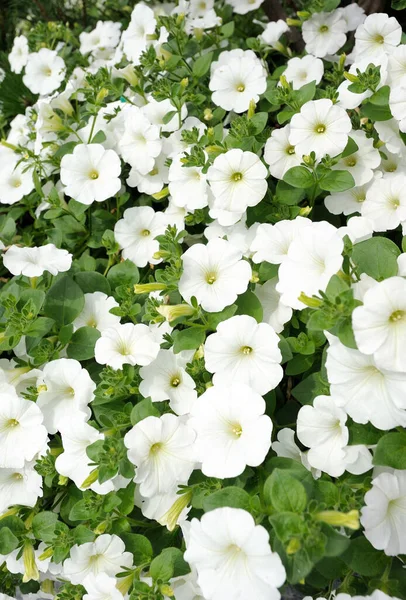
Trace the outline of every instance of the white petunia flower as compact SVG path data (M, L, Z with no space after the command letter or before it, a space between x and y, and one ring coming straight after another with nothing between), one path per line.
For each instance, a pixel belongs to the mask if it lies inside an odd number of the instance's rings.
M244 15L260 7L264 0L229 0L228 2L233 8L233 13Z
M26 165L23 163L18 164L13 160L5 160L0 166L0 203L10 205L14 204L33 191L34 185L32 171L30 168L26 170Z
M225 507L213 510L203 515L200 521L194 518L191 522L184 559L197 570L197 581L203 593L204 598L208 600L222 600L235 597L236 589L240 598L254 598L258 600L279 600L280 594L277 588L282 586L287 576L279 555L271 550L268 533L264 527L255 524L253 517L246 510Z
M338 232L344 240L345 235L346 237L347 235L353 244L363 241L372 237L374 230L374 224L372 220L366 217L360 216L353 216L347 221L347 225L339 228Z
M32 461L43 448L47 439L47 431L43 424L43 415L39 407L36 403L24 399L18 396L14 388L10 385L2 383L0 387L1 400L0 405L0 468L23 468L26 461Z
M92 573L87 574L83 582L83 584L87 593L83 595L83 600L122 600L123 598L122 593L116 588L117 581L115 577L111 577L103 572Z
M115 238L122 250L122 257L130 260L139 267L145 267L148 263L155 264L159 263L161 259L155 259L154 255L159 249L159 242L154 238L165 233L168 222L167 216L161 212L155 212L152 207L143 206L141 207L133 207L125 210L123 218L118 221L115 226L114 231Z
M208 203L208 198L209 190L207 182L207 176L203 172L202 167L190 166L183 165L182 160L185 156L183 153L174 157L170 167L168 176L169 184L168 188L173 204L179 207L183 207L192 212L197 209L204 208Z
M80 44L80 53L84 55L91 53L95 56L98 56L104 52L113 50L118 45L120 38L121 23L110 21L98 21L95 28L89 32L82 31L79 36Z
M286 69L283 73L287 80L287 81L291 83L294 90L299 90L302 86L314 81L316 85L320 83L324 73L324 68L323 61L309 54L302 57L295 57L288 60Z
M307 53L322 58L328 55L334 54L346 43L346 38L347 24L339 10L329 12L325 12L315 13L303 23L302 28L303 39L306 45L305 48Z
M238 315L219 323L216 332L208 337L205 344L205 363L207 371L214 373L213 384L225 384L229 381L241 382L248 385L258 393L262 395L275 388L282 379L283 371L280 365L282 357L278 346L279 338L271 326L266 323L258 323L253 317L246 315Z
M66 154L62 157L60 177L62 182L65 186L65 194L73 198L78 202L89 205L95 201L100 202L113 196L120 190L121 184L120 177L121 167L118 155L112 150L105 150L101 144L80 144L74 147L73 154Z
M254 291L261 303L263 310L263 321L272 326L276 333L282 332L285 323L286 323L292 318L292 309L289 307L284 305L280 300L280 293L275 289L279 279L276 277L267 281L262 285L257 284Z
M354 3L338 9L341 13L341 17L343 18L346 23L346 31L352 31L356 30L358 26L362 24L365 20L366 16L364 8Z
M297 417L297 435L300 441L309 448L307 458L311 466L324 472L333 477L337 477L343 474L345 470L345 462L346 454L344 449L347 445L349 436L348 429L345 424L347 419L346 413L336 405L333 398L329 396L317 396L313 402L313 406L307 405L301 407Z
M386 231L396 229L402 222L406 220L406 175L401 174L385 176L380 179L376 179L369 188L366 194L366 198L361 207L361 215L372 220L375 231Z
M355 45L352 54L356 60L366 57L371 63L375 57L379 58L383 54L390 54L400 42L402 33L401 26L395 17L390 17L384 13L376 13L367 16L364 22L357 29L355 33Z
M124 364L138 365L145 366L151 363L156 357L159 351L159 345L155 340L153 334L147 325L127 323L125 324L119 324L112 328L104 330L95 345L95 359L97 363L109 365L115 370L121 369Z
M153 168L145 174L140 172L136 167L132 167L126 182L129 187L136 187L140 193L151 195L158 193L168 181L169 168L166 164L166 157L164 154L160 154L154 161Z
M389 556L394 556L406 553L406 538L403 534L406 527L406 471L395 471L391 473L382 473L373 479L371 489L365 494L365 505L361 511L361 523L364 528L364 535L376 549L382 550Z
M272 422L270 418L264 414L266 407L265 401L259 394L243 383L237 381L231 376L226 383L215 385L202 394L193 405L190 418L188 422L197 434L195 445L196 459L202 463L201 469L205 476L223 478L236 477L242 473L247 465L255 467L262 464L271 446Z
M355 186L361 186L366 184L372 179L374 174L373 170L380 166L381 158L379 152L373 145L374 141L372 138L367 138L363 131L360 130L351 132L351 137L359 148L353 153L341 159L333 166L333 170L344 170L350 173L353 177L355 182Z
M390 119L386 121L378 121L374 123L374 126L379 135L380 141L384 142L386 149L390 152L396 154L401 153L405 147L400 135L398 122L394 119Z
M348 135L352 128L350 119L345 110L338 106L334 105L330 99L321 99L320 100L310 101L304 104L301 108L300 113L293 115L290 125L291 128L289 138L290 143L295 147L296 152L299 156L308 155L312 150L318 159L326 155L335 156L341 153L347 144L348 140Z
M43 497L42 486L42 478L34 468L34 463L25 463L24 467L20 469L0 469L0 515L13 505L18 505L34 507L39 497Z
M272 449L276 452L277 456L293 459L302 464L306 469L310 471L315 479L320 478L322 472L318 469L311 467L307 458L307 453L300 450L295 441L295 434L293 430L289 428L283 428L278 432L276 441L272 442Z
M355 213L360 213L362 210L362 205L365 201L367 192L372 182L370 182L362 186L352 188L346 191L333 193L325 198L324 203L329 212L335 215L341 214L348 215Z
M11 71L15 73L20 74L27 63L29 52L28 40L23 34L14 38L12 50L8 56L9 64L10 62Z
M169 400L169 405L176 414L181 415L189 413L192 406L197 397L196 385L192 377L186 372L185 368L188 361L186 357L181 354L174 354L172 350L160 350L156 358L151 364L140 369L140 375L142 380L139 386L139 390L142 396L151 398L152 402L160 402L165 400Z
M123 159L142 174L146 174L153 169L156 157L161 153L162 147L162 142L160 139L160 132L157 125L152 125L144 115L140 108L131 105L124 115L124 132L119 141L119 148Z
M399 86L406 86L406 45L402 44L394 49L389 55L388 60L388 73L387 82L390 86L392 88Z
M89 420L91 412L87 405L93 400L96 386L86 369L82 367L78 360L62 358L50 362L46 364L38 381L39 391L37 403L44 416L44 423L49 433L53 434L61 428L69 416L78 421Z
M210 240L207 245L195 244L183 254L183 272L179 282L179 292L188 303L194 295L203 309L209 312L221 311L236 300L238 295L246 291L252 274L250 264L246 261L241 259L241 253L231 243L221 239Z
M289 28L287 24L284 20L280 19L277 21L272 21L267 23L263 32L260 34L259 39L265 44L275 49L279 50L283 50L282 44L279 41L279 40L283 34L288 32Z
M142 3L136 5L131 14L131 20L129 26L122 34L122 43L124 52L128 59L135 65L139 64L139 59L141 55L151 43L151 36L154 35L157 24L153 10L149 7Z
M378 368L372 356L365 355L357 350L346 347L334 336L328 335L330 344L327 351L326 369L331 392L337 405L345 410L355 422L364 424L370 422L379 429L388 430L398 426L406 427L406 403L405 399L406 387L406 374L396 372Z
M3 265L14 275L23 275L29 277L37 277L41 275L46 271L50 272L52 275L56 275L60 272L64 272L70 269L72 261L72 255L65 250L56 248L53 244L48 244L44 246L28 248L28 247L11 246L3 255Z
M65 560L63 564L63 574L72 584L84 584L86 578L92 574L96 575L102 573L110 577L114 577L125 568L131 567L133 563L133 558L131 552L126 552L124 542L116 535L103 534L97 537L95 541L86 543L79 545L75 544L70 550L70 557Z
M151 97L148 99L148 103L141 109L151 124L158 126L162 132L173 132L181 128L180 120L181 122L185 120L187 116L187 108L185 104L183 104L180 112L180 118L176 113L167 123L165 117L170 113L176 112L174 106L168 98L162 101L158 101Z
M258 102L260 95L264 93L266 89L266 80L267 72L260 59L256 56L252 50L234 49L236 50L226 51L221 53L217 61L214 61L211 66L211 76L209 88L212 92L212 102L216 105L228 111L232 110L237 113L245 112L249 107L251 101Z
M25 74L23 77L23 82L32 93L41 95L41 96L49 94L56 90L61 84L65 75L65 63L63 59L59 57L56 51L41 47L40 51L29 54L25 68Z
M398 125L401 132L406 132L406 86L400 85L390 89L389 106L392 113L395 119L399 122Z
M266 261L275 264L280 264L286 259L291 244L303 228L311 226L312 220L298 216L293 220L283 220L278 222L274 225L266 224L260 224L256 231L255 237L251 245L252 259L254 263L259 263Z
M128 459L137 467L134 481L139 484L140 493L146 497L167 493L179 483L186 484L195 466L195 452L194 445L196 433L190 426L184 423L181 417L168 413L160 417L149 416L138 423L125 435L124 442L128 450Z
M402 372L406 372L406 280L401 277L391 277L374 285L365 293L362 306L356 307L352 315L352 320L355 339L359 350L366 355L373 355L376 365L380 368Z
M102 292L98 291L91 293L84 294L85 300L84 308L77 318L72 323L75 330L82 327L93 327L101 332L109 328L114 327L120 323L120 317L110 313L110 310L119 306L113 297L109 296Z
M264 160L270 166L269 170L272 176L281 180L289 169L300 165L301 159L296 152L295 147L289 142L290 128L289 124L280 129L274 129L267 141L264 150Z

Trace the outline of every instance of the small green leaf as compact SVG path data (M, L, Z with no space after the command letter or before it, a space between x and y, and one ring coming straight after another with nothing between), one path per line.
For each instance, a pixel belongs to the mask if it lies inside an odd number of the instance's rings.
M55 528L58 517L56 513L48 511L38 513L33 519L32 524L32 530L35 537L39 540L46 542L52 542L54 535Z
M61 325L65 325L71 323L81 312L84 306L84 295L80 287L68 276L64 276L51 287L46 296L43 309L45 315L53 319Z
M356 185L353 177L350 172L342 170L331 170L319 181L319 185L321 189L326 191L333 192L342 192L352 188Z
M75 274L74 278L77 283L84 293L92 293L98 291L105 293L107 295L111 295L111 290L110 285L107 279L101 274L97 272L93 271L87 271L85 272L79 272Z
M389 239L382 237L373 237L354 245L351 257L359 273L365 273L378 281L397 275L398 271L397 258L400 253L398 246Z
M202 77L209 71L211 63L213 59L213 51L208 53L201 56L194 62L192 70L193 70L193 75L198 78Z
M152 560L150 567L150 575L155 581L159 580L165 582L174 577L185 575L190 572L190 568L184 559L181 549L169 547L171 548L165 548L157 557Z
M368 577L375 576L382 574L391 558L385 555L384 552L376 550L364 536L363 536L352 539L349 547L342 556L342 560L357 574Z
M378 465L388 466L394 469L402 470L406 469L406 432L394 432L383 435L378 442L374 455L373 464Z
M153 554L153 549L151 544L149 540L144 536L139 534L129 533L124 533L120 536L124 542L126 550L132 553L134 558L134 564L138 565L147 562L152 558Z
M297 166L289 169L284 175L283 180L290 185L296 188L306 189L310 187L315 183L313 175L311 171L306 168L302 166Z
M349 137L348 140L347 144L344 150L341 155L341 158L345 158L353 154L358 150L358 146L354 140L353 138Z
M75 331L72 336L69 344L67 348L67 353L68 357L78 360L87 360L93 358L95 345L101 334L97 329L88 326L84 326Z
M245 510L249 510L250 504L250 496L244 489L234 486L229 486L214 492L208 496L205 497L203 501L203 508L205 512L207 512L220 507L225 507L240 508Z
M238 297L236 301L237 308L236 315L247 315L255 318L258 323L261 323L263 319L263 310L262 305L260 301L256 295L252 291L248 291Z
M133 262L127 259L126 260L118 264L111 267L107 274L107 279L112 289L114 289L122 285L127 285L131 286L139 282L139 273L138 269Z
M278 511L300 513L304 511L307 503L307 495L304 486L296 479L287 472L277 468L272 473L267 479L264 485L264 498L266 502L274 507Z
M17 548L19 543L18 539L12 532L8 527L2 527L0 530L0 555L7 555Z
M149 416L159 417L160 413L156 406L155 407L150 398L146 398L135 405L131 412L130 418L133 425L141 421Z
M174 343L173 348L174 353L176 354L184 350L189 350L196 349L204 342L205 338L205 330L198 328L191 327L189 328L175 331L173 334Z

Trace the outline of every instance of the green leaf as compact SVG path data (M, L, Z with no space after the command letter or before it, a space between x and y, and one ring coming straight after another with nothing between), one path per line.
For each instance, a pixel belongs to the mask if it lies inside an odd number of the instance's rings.
M356 423L349 419L346 424L349 431L349 445L366 445L371 446L376 445L383 434L383 432L374 427L371 423L362 424Z
M263 310L262 305L260 301L256 295L252 291L248 291L243 294L239 295L236 301L237 309L235 315L247 315L255 318L258 323L261 323L263 319Z
M39 317L34 321L33 321L29 327L24 333L28 336L40 338L47 334L52 328L55 322L54 320L46 317Z
M193 75L198 78L202 77L209 71L211 63L213 59L213 51L208 53L201 56L194 62L192 70L193 70Z
M209 313L205 314L205 318L207 323L207 329L215 331L219 323L232 317L235 313L238 307L234 304L227 307L220 312L213 313Z
M302 516L292 512L282 512L273 515L268 518L278 538L283 542L287 542L292 536L299 536L306 530L306 526Z
M322 379L321 372L316 373L313 373L302 381L292 389L291 393L302 405L311 404L316 396L321 395L329 394L329 383Z
M91 143L95 144L96 143L102 143L106 140L106 136L104 132L101 130L100 130L92 137L91 142Z
M383 573L391 558L385 555L384 552L376 550L363 535L352 540L349 547L341 558L354 572L366 577L377 576Z
M383 237L373 237L354 245L351 257L359 273L365 273L378 281L397 275L398 271L397 258L400 254L400 250L395 243L388 239Z
M159 417L160 413L156 406L155 407L150 398L146 398L135 405L131 412L130 418L133 425L141 421L149 416L154 416Z
M274 200L279 203L291 206L299 204L302 199L303 199L305 194L302 188L294 187L282 180L279 180L277 184L276 189Z
M153 549L151 544L149 540L144 536L139 534L129 533L124 533L120 536L124 542L126 550L132 553L134 557L134 564L138 565L147 562L152 558L153 554Z
M326 557L334 557L339 556L349 547L350 543L350 538L344 535L339 534L334 528L324 523L322 525L322 530L327 539L327 541L324 552Z
M175 354L176 354L184 350L188 350L197 349L200 345L204 343L205 337L205 330L198 328L191 327L189 328L175 331L172 336L174 340L173 350Z
M75 331L72 336L69 344L67 348L67 357L78 360L87 360L93 358L95 345L101 334L97 329L88 326L84 326Z
M379 465L388 466L392 468L401 470L406 469L406 432L392 432L394 433L389 433L380 438L375 451L373 461L374 465Z
M307 102L313 99L316 92L316 86L315 81L312 81L307 84L303 85L299 90L293 92L293 94L300 107Z
M322 190L333 192L340 192L345 191L355 186L355 182L353 177L350 172L342 170L331 170L319 181L319 185Z
M74 278L77 283L84 293L92 293L98 291L105 293L107 295L111 295L111 290L110 285L106 278L101 274L97 272L93 271L88 271L86 272L79 272L75 274Z
M349 137L348 140L347 144L344 150L341 155L341 158L345 158L353 154L358 150L358 146L354 140L353 138Z
M362 116L365 116L374 121L385 121L393 118L392 114L390 110L389 105L384 106L377 104L373 104L370 102L366 102L361 105Z
M71 323L81 312L84 306L84 295L80 287L68 276L64 276L51 287L46 296L43 310L45 315L53 319L61 325L65 325Z
M207 512L219 507L225 507L240 508L245 510L249 510L250 504L250 496L244 489L234 486L230 486L216 491L208 496L205 497L203 501L203 508L205 512Z
M327 508L332 508L336 507L339 503L340 495L339 490L335 484L329 481L325 481L319 478L316 483L315 497L317 501L326 505Z
M166 125L167 124L177 115L177 111L176 110L172 110L165 114L163 118L162 119L162 123Z
M264 498L266 502L274 507L278 511L300 513L304 511L307 503L307 496L305 488L300 482L285 471L280 469L275 469L267 479L264 485Z
M131 286L139 282L139 272L137 267L130 261L127 259L119 264L113 266L107 273L107 279L112 289L114 289L121 285L127 285Z
M2 527L0 530L0 555L7 555L17 548L19 543L18 539L12 532L8 527Z
M95 538L95 533L83 525L79 525L72 530L75 543L79 545L86 543L93 542ZM90 516L88 514L87 518Z
M254 114L250 120L250 123L254 126L255 130L254 135L256 136L260 134L265 128L267 124L268 118L268 113L266 112L261 112Z
M302 166L297 166L289 169L284 175L283 180L290 185L296 188L306 189L310 187L315 183L313 175L311 171L306 168Z
M406 8L406 0L392 0L391 7L395 10L402 10Z
M164 549L157 557L152 560L150 567L150 575L155 581L159 580L165 582L169 581L173 577L184 575L190 572L190 568L184 559L182 551L177 548L170 547Z
M34 516L32 523L32 530L35 538L44 542L52 542L54 536L55 526L58 519L58 515L56 513L48 511L44 511Z

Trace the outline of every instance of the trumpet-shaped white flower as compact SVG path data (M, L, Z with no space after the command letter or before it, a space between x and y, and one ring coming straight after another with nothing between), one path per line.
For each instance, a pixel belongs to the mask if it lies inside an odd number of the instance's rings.
M65 154L61 161L61 170L60 175L62 183L66 186L64 192L78 202L89 205L95 201L100 202L113 196L120 190L121 184L120 177L121 167L118 155L112 150L105 150L101 144L79 144L74 149L72 154Z
M12 72L20 74L27 63L29 52L28 40L23 34L14 38L13 42L13 46L8 58Z
M204 514L200 521L194 518L191 522L185 555L185 559L197 572L197 580L205 599L212 600L254 598L258 600L279 600L280 594L277 588L282 586L287 576L279 555L271 550L268 533L264 527L255 524L253 517L245 510L226 507L221 507Z
M398 122L399 128L401 132L406 132L406 99L405 95L406 85L399 85L396 87L391 89L389 99L389 103L390 109L394 117Z
M393 88L399 86L406 86L406 46L403 44L394 49L388 56L388 72L387 83Z
M195 244L183 254L183 272L179 282L179 292L188 303L194 295L204 309L209 312L218 312L235 301L238 295L245 292L252 274L250 265L247 261L241 260L241 253L231 243L221 239L215 239L208 242L206 246L202 244Z
M376 549L383 550L388 556L394 556L406 553L406 538L403 534L406 527L406 471L395 471L391 473L385 471L372 480L372 488L365 494L365 505L361 511L361 523L364 528L365 536Z
M72 261L72 255L65 250L56 248L54 244L48 244L44 246L28 248L28 247L11 246L3 256L3 265L14 275L24 275L28 277L37 277L41 275L46 271L50 272L52 275L56 275L60 272L64 272L70 269Z
M348 442L349 434L346 426L347 414L337 406L333 398L329 396L317 396L313 402L313 406L305 405L299 411L297 418L297 434L300 441L309 448L307 458L310 465L334 477L342 475L345 470L345 463L346 453L344 449Z
M18 396L14 388L10 385L2 383L0 387L1 400L0 405L0 468L23 468L26 461L32 461L39 452L43 449L47 439L47 432L43 424L43 415L36 403L24 399Z
M155 158L161 153L162 147L162 142L160 138L159 126L151 124L138 107L132 106L125 112L124 119L125 130L119 141L119 148L123 159L142 174L146 174L152 170L154 166Z
M364 304L353 311L352 320L355 339L359 350L366 355L373 355L376 365L380 368L402 372L406 372L406 280L401 277L391 277L372 286L365 294L363 300Z
M151 363L156 357L159 351L159 344L156 342L153 334L147 325L127 323L125 324L119 324L103 331L100 338L96 341L95 350L95 360L100 364L106 364L110 366L114 369L121 369L124 364L138 365L145 366Z
M95 541L86 543L79 545L75 544L70 550L70 557L65 560L63 564L63 574L72 584L84 584L86 578L91 574L96 575L103 573L112 578L126 567L132 567L133 559L131 552L126 552L124 542L116 535L103 534L97 537Z
M390 17L384 13L376 13L367 16L364 22L357 29L355 33L355 46L352 53L356 60L366 57L372 63L374 58L378 58L385 54L390 54L400 42L402 33L401 26L395 17Z
M266 323L258 324L253 317L246 315L238 315L221 322L218 326L216 332L208 337L205 346L205 364L208 371L215 374L213 380L215 384L225 384L229 381L241 382L248 385L259 394L264 394L275 388L282 379L283 371L280 365L282 356L278 346L279 338L271 326Z
M142 107L142 111L145 115L151 124L158 126L162 132L174 132L180 128L179 115L175 114L167 123L166 114L175 112L174 107L169 99L158 101L150 97L147 104ZM185 104L183 104L180 113L180 121L184 121L187 116L187 108Z
M146 497L161 495L170 491L179 483L186 483L195 466L195 454L194 445L196 433L190 426L184 423L182 418L168 413L159 418L150 416L137 423L124 437L124 442L128 450L128 459L137 467L134 481L140 485L140 493Z
M118 307L118 304L114 298L100 291L85 294L85 304L83 309L77 318L72 322L75 329L86 326L89 327L93 327L101 332L109 328L114 327L120 323L120 317L110 313L110 309Z
M168 399L170 406L175 413L180 415L189 413L192 406L197 397L196 385L193 379L186 371L187 358L181 354L174 354L172 350L160 350L156 358L151 364L140 369L140 375L142 380L139 386L140 393L145 397L150 397L153 402L160 402Z
M329 212L335 215L341 214L348 215L361 212L362 208L362 203L365 201L367 192L372 182L369 183L362 186L357 186L343 192L332 193L331 195L326 196L324 203Z
M267 23L264 30L260 35L259 38L262 42L271 47L277 49L281 49L282 45L279 40L283 34L288 32L289 28L285 20L280 19L277 21L272 21Z
M209 88L212 92L212 100L214 104L226 110L241 113L247 111L251 100L257 102L266 89L266 78L267 74L262 62L257 57L252 50L234 49L236 50L226 51L221 53L218 60L212 63L211 68L211 76Z
M264 460L271 446L272 420L265 414L266 404L262 397L248 386L235 380L230 376L231 385L226 383L216 384L201 395L194 404L191 410L191 416L188 422L197 434L195 445L197 460L202 463L201 470L207 476L223 478L235 477L241 474L247 465L255 467L260 465Z
M373 170L380 166L381 158L379 152L373 145L373 138L367 138L363 131L360 130L351 132L351 137L359 148L353 153L339 160L332 168L335 170L339 169L348 171L353 177L356 186L361 186L369 182L373 177Z
M17 165L15 160L7 159L0 165L0 203L10 205L20 201L23 197L31 193L34 187L32 172L30 168L26 170L26 166L23 162Z
M24 83L32 93L42 95L50 94L58 88L63 80L65 75L65 63L63 59L57 55L56 51L46 48L42 48L37 52L29 54L25 68L25 74L22 79Z
M106 573L100 571L96 573L90 573L84 578L83 585L87 592L83 597L83 600L122 600L123 596L116 586L117 582L116 578L108 576Z
M302 33L306 46L305 45L306 52L320 58L336 53L345 43L347 38L346 36L347 26L342 14L339 10L329 12L325 12L315 13L302 24Z
M68 416L78 421L89 420L91 412L87 405L93 400L96 386L87 371L77 360L62 358L47 363L39 380L39 393L37 403L44 416L44 422L49 433L56 433L64 424Z
M275 277L267 281L262 285L256 285L255 292L261 303L263 310L263 321L272 326L276 333L280 333L283 329L285 323L289 321L292 315L292 309L281 302L279 292L275 289L279 279Z
M153 10L145 4L137 4L131 14L131 20L129 26L122 34L122 43L124 52L129 60L136 65L139 64L139 59L143 51L151 44L150 37L154 35L157 24Z
M290 125L289 124L280 129L274 129L270 137L267 141L264 150L264 160L270 166L269 170L272 176L281 180L289 169L300 165L301 161L300 157L297 154L295 148L289 141L290 129Z
M304 104L301 108L300 113L293 115L290 125L291 128L289 138L290 143L294 146L297 153L300 156L306 155L313 151L318 159L326 155L335 156L341 153L347 144L348 140L348 135L352 128L350 119L345 110L337 105L333 105L332 101L328 99L319 99L321 100L310 101Z
M34 468L34 463L26 463L22 469L8 468L0 468L0 514L4 512L10 507L14 505L18 505L34 507L39 497L43 496L42 487L42 478Z
M184 166L181 159L185 156L183 153L174 157L170 167L168 176L169 182L169 191L173 204L179 207L184 207L190 211L203 208L208 205L208 198L209 190L207 182L207 177L203 172L201 167Z
M233 11L238 14L246 14L260 7L264 0L229 0L228 4L229 4L233 7Z
M260 224L256 231L255 237L251 245L252 259L254 263L259 263L265 261L275 264L281 264L287 257L290 246L301 230L312 225L311 220L299 216L292 220L284 220L280 221L274 225L266 224Z
M380 179L376 179L367 191L365 202L362 203L361 212L362 215L372 220L375 231L386 231L394 229L398 227L400 223L406 220L406 175L400 174L385 176Z
M141 207L133 207L125 210L123 217L116 224L114 230L115 237L122 251L123 258L130 260L139 267L144 267L148 263L155 264L159 263L161 259L155 259L154 255L159 249L159 243L155 238L165 232L168 222L167 216L161 212L155 212L152 207L143 206Z
M288 60L286 69L283 73L287 80L287 81L291 83L294 90L300 89L303 86L313 81L317 84L319 84L324 74L324 68L323 61L319 58L318 58L309 54L301 58L297 57Z
M162 152L154 161L153 167L149 172L145 173L140 172L137 167L132 167L132 168L126 182L129 187L136 187L140 193L151 195L155 194L162 190L165 183L168 183L168 178L169 170L166 164L166 156Z

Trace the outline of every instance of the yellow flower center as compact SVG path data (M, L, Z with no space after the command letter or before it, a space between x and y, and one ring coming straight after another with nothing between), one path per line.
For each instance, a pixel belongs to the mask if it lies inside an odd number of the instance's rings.
M233 436L237 439L241 437L243 431L241 425L238 423L234 423L232 424L231 425L231 432Z
M150 447L150 455L156 456L161 450L163 446L164 445L160 442L157 442Z
M373 40L373 41L378 44L384 44L384 37L380 34L376 34Z
M149 231L151 230L145 229L141 231L141 235L144 237L146 237L150 236L151 232Z
M287 147L286 152L288 155L292 155L295 154L295 147L290 145L290 146Z
M315 129L316 133L321 134L325 132L326 130L326 126L323 124L318 124Z
M405 319L406 313L405 311L401 310L396 310L390 315L389 320L389 321L393 323L397 323Z
M98 179L99 175L99 174L96 170L92 170L89 174L89 177L93 180L94 180Z
M327 25L323 25L319 28L319 32L322 33L327 33L325 32L329 31L329 27Z
M19 424L19 422L15 419L9 419L6 424L6 427L9 428L13 428L18 426Z
M231 179L236 182L241 181L243 177L243 176L241 172L237 172L232 174Z
M171 386L176 388L177 387L180 385L181 381L180 377L179 376L175 376L171 378L170 384Z
M241 353L245 355L249 355L253 351L252 347L248 346L245 346L241 347Z
M214 284L217 278L217 277L216 273L212 272L210 272L206 274L206 282L210 285Z
M245 85L243 84L239 84L236 89L237 89L237 91L241 93L245 91Z

